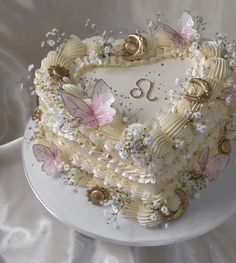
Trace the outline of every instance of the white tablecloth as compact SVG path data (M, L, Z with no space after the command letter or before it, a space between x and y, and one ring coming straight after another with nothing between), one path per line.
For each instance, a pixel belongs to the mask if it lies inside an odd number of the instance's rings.
M38 201L31 190L24 175L21 160L21 139L14 140L22 135L26 122L29 117L34 105L28 91L16 89L16 82L27 75L26 69L28 64L38 64L45 51L39 48L46 32L56 26L65 32L78 34L82 38L89 35L83 25L88 17L101 24L100 28L120 30L127 32L133 32L135 28L142 26L146 18L154 15L155 10L166 13L170 22L175 21L179 11L185 9L190 10L195 14L199 14L205 17L208 24L208 32L212 37L216 31L227 33L236 40L235 26L236 22L236 0L185 0L150 0L118 0L114 1L108 0L54 0L49 1L23 0L0 0L0 146L0 188L0 262L15 263L90 263L157 263L236 263L236 249L236 216L232 217L224 224L215 230L199 238L169 246L146 248L133 248L113 245L91 239L77 233L55 220Z

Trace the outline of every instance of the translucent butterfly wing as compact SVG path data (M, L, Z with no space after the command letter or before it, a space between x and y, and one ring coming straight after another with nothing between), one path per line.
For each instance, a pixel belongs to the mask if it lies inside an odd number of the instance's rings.
M39 162L45 161L45 160L53 158L54 160L54 155L52 151L46 146L41 144L34 144L33 147L33 151L36 158Z
M78 97L68 94L62 94L62 98L65 106L66 108L73 117L82 119L81 120L81 123L86 125L92 128L96 128L98 127L98 123L94 114L92 107L88 105L88 104Z
M54 153L46 146L41 144L34 144L33 147L33 151L36 158L39 162L43 162L42 170L46 172L46 173L50 175L51 174L55 173L56 169L56 165Z
M216 179L219 172L222 172L226 167L230 159L228 155L222 154L220 154L216 156L211 160L209 161L206 167L206 174L209 180L211 181Z
M59 164L61 161L61 153L57 146L52 142L51 144L52 146L52 150L54 154L54 158L57 164Z
M169 26L163 23L160 23L159 25L159 29L163 29L164 31L170 39L174 42L175 46L180 48L185 46L186 44L184 39L179 33Z
M191 15L187 12L184 12L181 16L178 22L178 31L182 37L183 37L185 41L187 41L195 39L198 33L197 32L193 27L194 26L194 22Z
M207 148L201 155L201 156L198 162L199 168L201 172L204 172L206 168L208 162L209 154L209 148Z
M101 79L96 82L93 92L92 101L92 107L94 115L100 127L101 126L111 123L116 112L116 110L115 109L111 107L111 105L115 100L114 96L113 96L109 86L108 86L104 80Z
M57 170L56 169L56 160L54 159L47 159L43 164L42 169L45 173L46 171L46 174L50 175L54 175L55 174Z

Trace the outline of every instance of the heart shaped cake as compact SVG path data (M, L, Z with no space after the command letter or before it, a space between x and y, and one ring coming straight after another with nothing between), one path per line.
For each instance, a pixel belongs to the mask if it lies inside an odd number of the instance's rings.
M190 198L198 197L201 190L224 170L230 158L231 140L235 134L234 111L236 104L235 71L235 51L225 38L218 35L215 41L205 40L193 27L194 23L189 13L184 12L179 22L178 32L167 25L160 22L154 25L150 23L150 33L136 33L120 39L104 36L96 36L82 41L74 36L62 42L42 60L41 67L35 71L35 88L39 101L39 106L33 116L35 128L33 151L38 161L42 163L42 170L48 174L63 174L63 178L75 187L87 187L88 205L97 205L112 208L108 221L115 221L118 215L129 218L146 227L152 227L168 221L175 220L182 216L188 207Z

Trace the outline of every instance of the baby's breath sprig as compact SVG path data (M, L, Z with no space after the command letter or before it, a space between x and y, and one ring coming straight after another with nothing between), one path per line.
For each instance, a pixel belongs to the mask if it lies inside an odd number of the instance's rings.
M206 28L207 23L205 22L203 17L201 16L194 16L193 19L196 26L196 29L198 33L202 32L207 29Z
M59 46L63 43L65 43L69 37L70 36L66 36L65 32L60 32L60 30L56 28L51 29L53 30L47 32L45 35L45 39L43 41L42 39L41 46L42 48L53 49L55 50L55 46L57 48Z
M107 208L106 209L104 212L106 219L108 225L113 225L115 229L119 229L120 228L118 220L119 215L120 215L123 208L123 207L129 203L130 203L130 194L123 192L119 190L115 190L113 193L112 191L111 198L113 198L103 205Z

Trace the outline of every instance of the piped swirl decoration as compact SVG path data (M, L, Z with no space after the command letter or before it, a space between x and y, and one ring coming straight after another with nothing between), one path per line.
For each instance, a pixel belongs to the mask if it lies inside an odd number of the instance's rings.
M122 53L123 58L130 61L139 60L143 58L143 57L147 52L147 42L145 38L140 35L136 34L132 34L128 36L128 37L125 41L122 51L123 51L123 55Z

